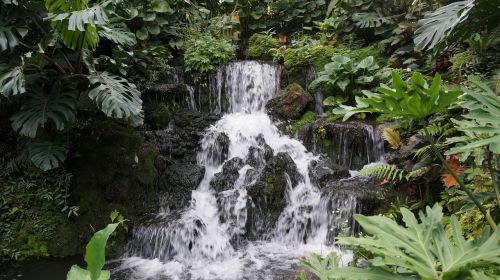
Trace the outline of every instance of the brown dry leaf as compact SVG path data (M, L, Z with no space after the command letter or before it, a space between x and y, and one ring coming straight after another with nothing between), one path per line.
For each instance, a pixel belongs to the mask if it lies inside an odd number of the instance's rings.
M398 131L392 128L384 128L382 134L382 138L387 141L390 145L391 148L395 150L402 146L402 141L400 135Z
M457 156L451 156L447 158L447 160L448 164L451 168L453 172L454 173L458 176L460 176L462 171L464 167ZM444 170L442 174L442 181L443 183L446 188L450 188L456 184L457 184L457 182L453 176L446 170Z

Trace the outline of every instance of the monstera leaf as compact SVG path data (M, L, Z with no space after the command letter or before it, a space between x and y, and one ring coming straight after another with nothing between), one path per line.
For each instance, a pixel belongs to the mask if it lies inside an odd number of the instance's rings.
M23 136L27 136L32 138L36 137L39 128L44 128L49 122L56 129L60 131L64 129L76 121L76 102L77 92L71 89L65 89L55 85L52 89L50 93L45 93L41 90L27 94L28 99L23 105L20 110L11 117L12 125L13 129Z
M54 140L51 141L47 140L40 140L36 139L31 141L26 144L27 150L27 154L31 162L38 168L44 171L47 171L58 167L62 165L66 158L67 154L69 150L69 146L67 142L58 141Z
M25 79L23 71L22 66L10 67L6 64L0 64L0 94L7 98L14 95L22 94L26 92L25 85Z
M24 27L18 27L14 26L4 25L0 21L0 52L9 49L14 49L19 43L21 38L25 37L28 33L28 29Z
M105 2L101 5L98 5L88 8L88 1L74 1L48 0L46 3L46 7L49 13L46 19L51 21L53 25L59 32L61 38L66 46L72 49L83 49L87 48L96 49L99 39L96 26L108 24L109 20L105 11L105 6L109 2Z
M89 77L90 83L95 86L88 93L89 98L94 101L101 110L103 112L108 116L114 118L126 120L133 118L142 120L142 103L140 91L136 87L134 84L130 83L125 79L107 72L97 72ZM141 123L140 121L136 120L135 124Z
M115 43L122 45L130 46L134 46L137 42L134 34L130 31L125 23L116 19L112 19L109 24L101 26L98 32L99 36L103 37Z

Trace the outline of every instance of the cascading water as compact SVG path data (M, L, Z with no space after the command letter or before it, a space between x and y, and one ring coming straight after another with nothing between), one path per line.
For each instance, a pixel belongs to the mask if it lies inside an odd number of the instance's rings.
M207 130L197 157L198 164L206 167L205 175L197 189L193 191L190 206L179 212L170 212L167 206L163 207L153 220L138 227L134 232L134 239L130 242L128 252L114 271L114 275L123 275L127 279L276 279L292 273L299 257L304 257L313 252L324 254L336 249L332 244L332 226L339 230L352 228L352 214L357 206L355 198L347 196L340 198L330 193L324 193L310 180L308 169L311 161L318 159L297 140L281 134L265 111L265 104L277 93L279 70L275 65L247 61L233 63L220 69L211 79L211 109L215 112L227 112L218 122ZM256 181L262 177L266 163L273 155L291 159L290 165L296 165L296 174L286 173L285 202L281 212L274 222L256 236L249 238L252 227L265 224L261 216L254 214L258 209L256 200L250 193ZM225 182L219 186L217 179L228 172L234 180ZM230 140L225 147L221 138ZM238 171L230 173L231 168Z

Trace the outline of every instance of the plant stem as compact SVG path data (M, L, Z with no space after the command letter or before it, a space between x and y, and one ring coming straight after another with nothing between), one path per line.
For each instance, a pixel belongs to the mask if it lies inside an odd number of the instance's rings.
M463 182L456 174L449 165L447 161L436 147L434 143L431 142L431 148L438 158L443 164L447 170L457 182L462 190L465 192L478 208L483 215L486 220L495 231L496 229L496 224L484 207L474 195L465 185ZM427 128L423 128L427 135L428 133Z
M493 160L492 162L493 154L487 147L486 149L486 155L488 168L492 177L493 187L495 191L497 200L498 206L500 206L500 182L498 181L497 174L498 172L493 165Z

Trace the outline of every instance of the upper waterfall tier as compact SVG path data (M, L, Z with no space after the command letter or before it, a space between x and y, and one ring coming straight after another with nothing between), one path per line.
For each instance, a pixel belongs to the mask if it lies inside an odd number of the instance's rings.
M232 113L244 112L247 113L264 111L266 102L274 96L279 87L279 67L273 64L261 63L254 61L242 61L238 62L234 62L225 66L219 67L217 71L210 76L210 111L217 113L225 112Z

